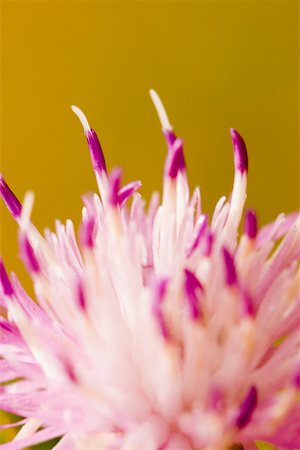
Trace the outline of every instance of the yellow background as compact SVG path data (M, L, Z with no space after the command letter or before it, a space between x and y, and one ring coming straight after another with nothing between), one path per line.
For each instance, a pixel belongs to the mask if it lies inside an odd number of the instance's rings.
M185 139L190 183L201 187L204 209L210 212L221 195L230 193L233 175L232 149L228 129L233 125L244 137L248 147L250 164L248 198L248 205L257 209L261 223L269 221L282 211L289 212L299 207L299 136L298 132L299 84L299 1L225 1L2 1L1 60L2 91L1 96L1 169L10 185L21 199L28 188L35 191L34 221L40 229L53 225L55 218L72 218L77 225L81 208L80 194L96 189L88 153L80 124L69 108L74 103L82 108L101 139L109 168L118 164L125 168L125 180L141 179L144 185L142 192L148 198L152 189L160 189L165 148L157 117L148 95L149 88L155 88L161 96L177 133ZM1 203L1 252L9 269L24 275L21 263L17 260L16 226Z

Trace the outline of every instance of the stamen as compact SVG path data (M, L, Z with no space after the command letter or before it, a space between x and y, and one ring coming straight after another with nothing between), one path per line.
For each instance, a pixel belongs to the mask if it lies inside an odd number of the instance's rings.
M87 222L82 222L80 227L79 230L79 237L81 245L84 247L91 249L94 247L94 237L95 217L93 216L89 216L86 221Z
M300 389L300 364L299 364L296 371L293 379L293 383L297 389Z
M161 278L157 283L155 287L154 300L152 309L154 316L155 317L157 321L162 335L165 340L169 340L169 333L162 310L161 306L166 293L168 283L168 279L164 278Z
M73 105L71 107L72 111L76 114L80 121L84 129L84 133L86 137L90 151L93 167L96 173L100 174L103 172L107 173L106 165L103 152L97 135L95 131L90 127L88 122L84 114L78 107Z
M129 183L119 190L118 195L118 203L121 205L119 206L123 206L128 198L139 189L142 185L141 181L134 181Z
M81 109L74 105L72 105L71 108L72 110L79 119L83 127L85 133L91 130L91 128L86 117L82 111Z
M10 281L4 265L2 260L0 257L0 281L3 291L4 295L11 297L14 295L14 291L12 285Z
M175 179L180 171L186 170L185 169L185 163L183 151L183 141L180 139L176 139L176 140L172 148L172 152L170 156L169 165L168 163L169 166L167 170L167 174L170 178Z
M172 127L169 121L166 111L160 98L156 91L152 89L151 88L149 92L153 103L155 107L160 121L163 129L165 131L172 131Z
M29 273L30 272L35 273L39 273L40 271L40 266L33 249L26 235L23 230L20 230L19 240L21 257Z
M236 269L235 268L234 260L232 256L226 248L224 246L223 250L224 266L225 270L225 274L226 284L229 286L235 285L237 281Z
M21 215L21 218L20 225L22 229L27 231L28 225L29 225L32 211L34 202L34 193L31 191L27 191L24 197Z
M176 139L176 135L174 134L172 130L173 130L172 126L169 121L166 111L160 98L155 90L151 89L150 91L150 95L157 112L160 121L162 126L162 130L167 142L169 148L173 145Z
M243 173L248 171L248 159L246 147L245 143L243 139L239 134L237 131L232 128L231 127L230 132L232 138L234 149L234 151L235 169L239 171L243 174Z
M80 309L80 310L85 311L86 309L86 300L85 293L83 288L83 284L80 280L78 283L77 289L77 293L78 305Z
M239 413L236 419L236 424L239 429L241 429L247 426L251 419L253 412L257 405L257 400L258 396L257 392L257 388L253 385L254 386L251 386L245 398L240 406L240 407Z
M200 216L199 225L198 231L195 239L189 251L188 252L188 257L192 256L191 255L198 246L201 239L206 229L208 220L208 216L206 215L202 215L204 216Z
M120 189L120 185L122 174L122 170L119 168L115 168L111 171L109 179L109 196L108 200L110 204L114 207L118 205L118 194Z
M163 130L163 133L165 137L169 151L171 149L177 138L173 131L165 130Z
M17 219L21 216L22 205L6 183L2 174L0 174L0 194L4 201L8 209L14 218Z
M201 315L201 309L198 296L196 292L199 291L203 292L203 286L193 272L185 268L185 291L188 302L190 309L191 318L196 321Z
M253 302L250 296L247 292L242 292L242 301L243 313L247 316L248 316L252 317L254 314L254 309Z
M25 424L19 431L16 435L13 440L15 443L15 441L22 440L33 435L39 428L40 427L42 422L38 419L34 418L30 418ZM14 448L21 448L16 444Z
M214 240L214 234L211 232L209 232L206 237L206 239L204 251L204 255L207 257L209 257L211 254L213 246Z
M75 370L75 369L69 360L65 359L64 358L63 365L64 369L67 376L69 380L73 383L77 383L77 376Z
M249 239L255 239L257 235L257 228L258 230L257 223L257 218L255 213L254 210L249 209L246 213L245 220L244 230L247 235L248 235Z

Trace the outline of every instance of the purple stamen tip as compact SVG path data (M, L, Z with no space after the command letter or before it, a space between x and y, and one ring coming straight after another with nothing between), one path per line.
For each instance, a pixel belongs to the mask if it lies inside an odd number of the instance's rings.
M250 387L250 388L240 407L240 409L238 415L236 419L236 424L239 429L241 429L245 427L250 422L253 412L255 409L257 405L257 401L258 397L257 389L254 385Z
M117 206L119 203L119 199L118 194L120 189L120 185L122 174L122 172L120 168L116 168L111 171L111 173L109 179L109 203L113 206Z
M257 234L257 228L258 230L257 223L257 218L255 213L252 209L248 209L246 213L245 220L244 230L250 239L255 239Z
M94 216L89 216L91 217L88 217L87 221L81 224L79 232L79 236L80 240L82 246L85 247L92 249L94 246L94 234L95 220Z
M168 147L169 148L171 148L175 142L176 140L176 136L172 130L163 130L163 133L165 137Z
M224 246L223 250L223 254L225 270L226 283L229 286L235 285L237 281L236 269L235 268L234 260L232 256L226 248Z
M202 293L203 291L203 286L195 275L194 273L187 269L184 270L185 274L185 286L186 298L187 298L190 309L191 318L195 320L201 317L201 312L200 308L199 299L196 293L199 289Z
M73 366L70 362L71 361L65 360L63 365L64 365L65 372L67 376L71 382L75 383L78 381L77 378L75 370Z
M86 309L86 300L85 293L84 291L82 282L80 281L78 284L77 290L77 294L78 304L80 310L85 311Z
M161 303L166 293L168 283L168 279L166 278L161 278L158 282L156 286L156 290L155 294L156 299L159 304Z
M142 185L141 181L136 181L129 183L119 190L118 195L118 203L121 205L119 206L123 206L129 197L139 189Z
M296 371L293 379L293 383L297 389L300 389L300 364L299 364Z
M237 131L232 128L231 127L230 132L232 139L234 150L234 152L235 168L243 174L244 172L248 172L248 158L246 146L244 141Z
M247 292L243 292L242 295L243 307L243 311L245 315L249 317L253 317L254 315L254 309L253 302L250 296Z
M211 254L213 246L214 240L214 236L212 232L209 232L206 237L206 239L204 251L204 255L207 257L209 257Z
M95 171L96 172L100 174L103 172L107 173L106 165L103 152L98 137L96 133L93 129L90 129L84 132L87 140L90 151L93 167Z
M4 295L11 297L14 295L14 291L12 285L10 281L4 265L2 260L0 257L0 281L3 291Z
M14 218L19 218L21 214L22 206L21 204L14 194L10 189L6 183L2 174L0 174L0 193L8 209Z
M198 231L196 237L193 242L191 247L188 252L188 256L192 256L191 255L198 246L203 236L207 226L208 221L208 217L209 216L205 215L198 229Z
M175 179L177 176L179 171L183 171L185 168L185 163L183 151L183 141L180 139L176 139L176 140L171 149L170 150L170 158L169 167L167 173L170 178Z
M169 333L165 319L163 313L161 306L166 293L168 283L168 279L166 278L161 278L157 283L155 287L154 299L153 308L152 310L155 318L157 322L161 333L164 339L167 340L169 337Z
M34 273L39 273L40 271L40 266L33 249L26 235L22 232L21 231L20 238L20 249L21 257L23 260L28 271Z

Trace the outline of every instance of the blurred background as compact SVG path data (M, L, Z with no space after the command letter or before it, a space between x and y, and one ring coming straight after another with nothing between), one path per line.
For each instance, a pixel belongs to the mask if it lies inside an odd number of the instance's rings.
M149 88L155 88L162 97L175 131L185 139L185 150L191 187L200 185L204 210L210 213L221 195L230 193L233 177L233 161L229 127L235 127L247 142L250 163L247 205L257 209L261 224L273 220L279 213L293 211L299 207L299 1L252 0L144 1L1 1L1 30L1 170L15 193L22 199L26 190L31 189L37 194L33 218L39 229L49 226L53 229L55 219L72 218L77 226L81 212L81 193L97 189L80 123L69 108L72 103L80 106L99 135L109 168L118 164L124 168L125 180L141 179L143 183L142 193L148 199L152 190L161 189L163 163L166 151L158 120L148 94ZM1 253L9 270L17 271L30 292L30 285L18 256L16 235L17 227L1 203L0 241ZM0 431L2 442L8 435Z

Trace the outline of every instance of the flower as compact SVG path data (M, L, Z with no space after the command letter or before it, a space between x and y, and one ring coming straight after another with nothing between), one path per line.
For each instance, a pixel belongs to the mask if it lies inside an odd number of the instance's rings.
M142 183L136 181L121 187L122 171L117 168L108 173L100 143L96 134L79 108L71 107L82 123L89 147L100 195L86 195L77 242L72 222L68 219L66 226L56 221L56 234L46 229L44 238L30 220L34 194L27 192L22 206L1 176L0 192L9 210L19 225L20 254L33 281L36 301L30 299L15 275L8 275L2 261L0 265L1 284L0 349L0 409L25 417L17 425L23 425L13 442L0 445L1 450L19 449L56 437L62 437L54 449L193 450L254 449L256 440L267 441L284 449L300 449L299 402L296 395L300 385L299 342L300 304L299 287L299 215L281 215L272 223L259 230L255 212L249 209L244 216L244 231L237 238L246 196L248 161L246 147L242 137L232 128L235 170L232 195L228 201L223 196L218 202L211 220L202 212L200 192L198 188L190 196L183 150L183 141L175 136L158 94L150 91L160 119L168 150L164 171L162 203L157 193L153 193L148 210L138 190Z

